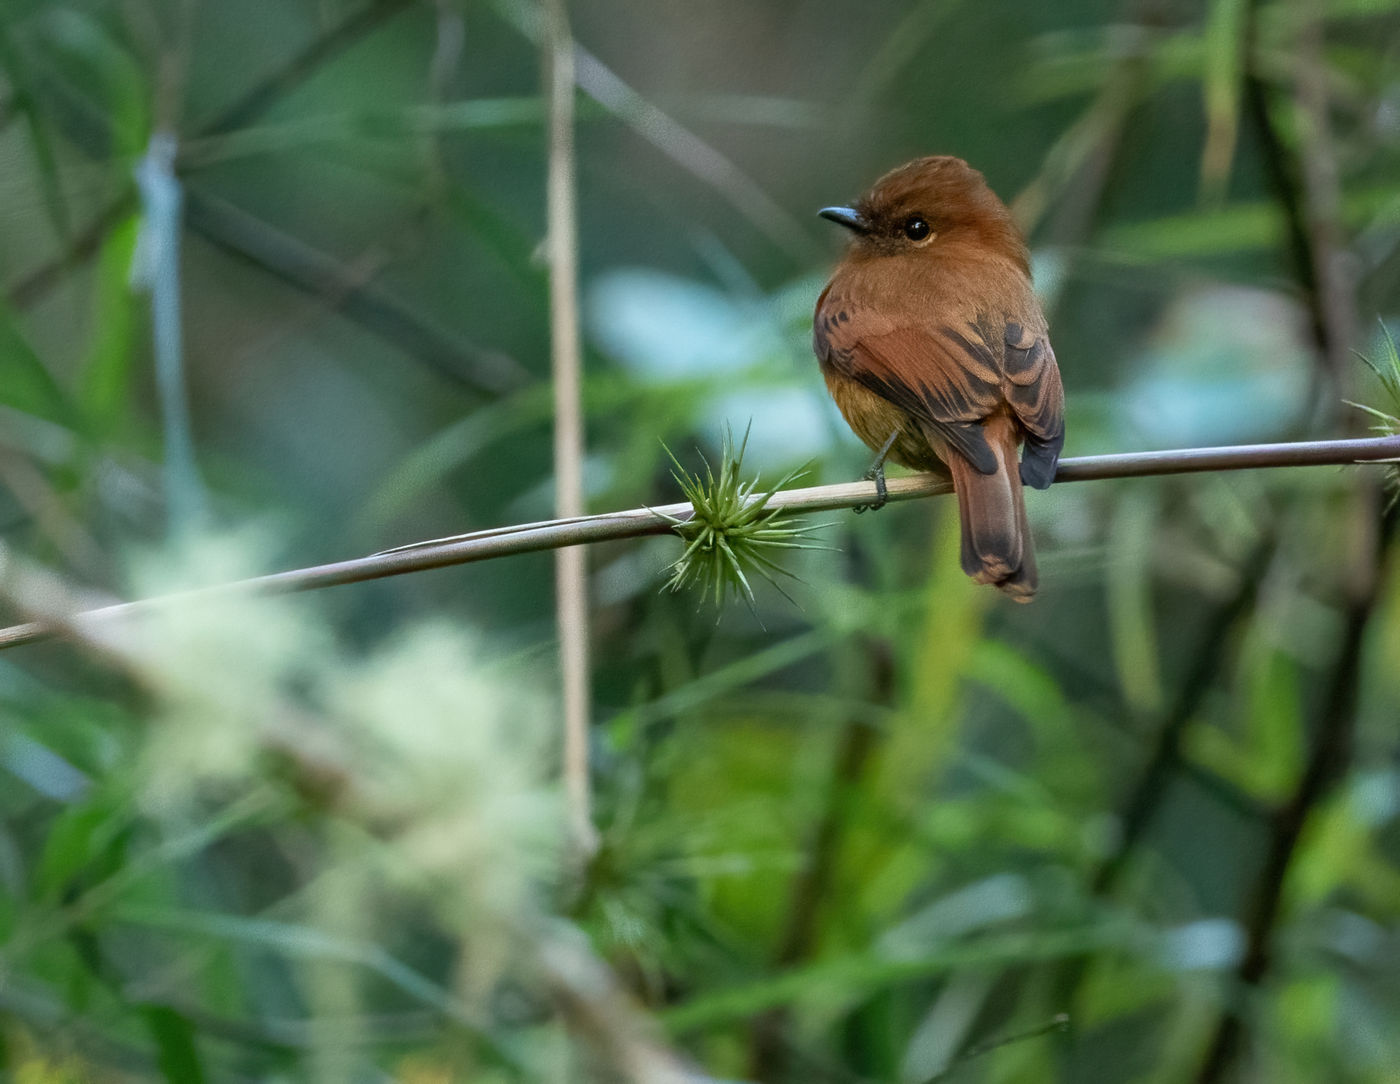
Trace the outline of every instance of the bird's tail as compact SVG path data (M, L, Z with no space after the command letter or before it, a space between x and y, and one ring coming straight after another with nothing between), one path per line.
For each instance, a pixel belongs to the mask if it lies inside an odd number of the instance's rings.
M1029 602L1036 592L1038 577L1020 477L1018 445L1014 422L1008 417L994 417L984 422L984 433L998 463L995 473L983 474L955 450L949 449L947 457L959 505L962 537L961 561L964 571L977 582L993 584L1017 602Z

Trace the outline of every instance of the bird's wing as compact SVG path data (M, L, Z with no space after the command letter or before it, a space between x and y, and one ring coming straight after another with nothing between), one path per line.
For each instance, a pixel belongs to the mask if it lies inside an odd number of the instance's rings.
M1046 440L1062 435L1064 427L1064 393L1054 353L1045 334L1038 335L1014 321L1008 321L1005 330L1005 372L1008 383L1006 397L1023 426L1033 435Z
M1004 402L999 341L995 350L975 324L960 330L951 327L899 326L880 312L824 296L818 307L814 337L818 358L922 422L985 475L997 471L997 459L987 441L980 423Z
M1005 348L1006 398L1027 434L1025 451L1020 471L1023 482L1036 488L1044 489L1052 482L1064 438L1064 391L1054 353L1043 329L1038 333L1015 321L1007 321L1005 329Z

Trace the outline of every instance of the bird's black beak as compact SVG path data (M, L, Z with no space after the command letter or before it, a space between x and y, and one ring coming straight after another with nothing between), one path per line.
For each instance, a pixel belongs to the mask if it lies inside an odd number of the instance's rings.
M822 208L817 214L821 217L837 223L860 234L868 233L870 229L870 224L866 218L856 210L850 207L842 206Z

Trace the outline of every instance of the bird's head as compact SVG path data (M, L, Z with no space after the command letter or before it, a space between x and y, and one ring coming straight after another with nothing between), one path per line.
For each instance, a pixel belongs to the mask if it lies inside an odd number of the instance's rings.
M852 231L851 255L857 258L917 253L938 254L956 241L984 246L1014 261L1028 272L1028 254L1025 243L1006 206L992 191L981 174L958 157L932 156L917 159L886 174L853 205L823 208L818 214Z

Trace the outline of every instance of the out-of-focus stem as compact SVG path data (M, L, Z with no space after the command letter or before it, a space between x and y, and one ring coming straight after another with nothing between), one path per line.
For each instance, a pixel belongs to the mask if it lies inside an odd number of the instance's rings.
M547 0L544 10L547 26L544 44L549 112L546 248L549 268L552 377L555 407L554 436L555 509L561 519L583 515L582 471L584 448L581 384L581 347L579 326L574 131L575 72L574 51L564 0ZM580 548L566 547L555 551L556 614L560 651L564 727L563 744L564 783L573 837L580 852L587 855L596 848L596 833L592 825L588 749L590 701L587 554Z
M173 170L178 146L174 134L161 131L153 135L147 152L138 165L136 175L143 211L143 223L132 270L132 281L150 293L158 391L164 446L165 493L172 534L195 530L204 513L203 490L196 465L184 373L181 301L180 248L182 236L183 189Z

